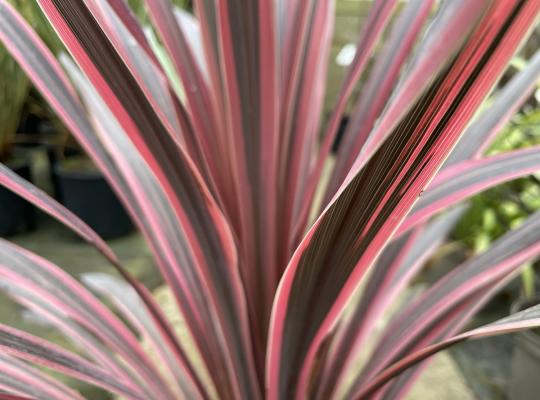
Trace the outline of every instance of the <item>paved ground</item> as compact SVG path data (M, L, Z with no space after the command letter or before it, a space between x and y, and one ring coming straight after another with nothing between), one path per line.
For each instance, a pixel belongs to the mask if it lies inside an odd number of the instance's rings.
M467 385L456 364L452 357L447 352L443 352L433 357L432 363L428 366L407 397L407 400L472 400L475 398L471 390Z

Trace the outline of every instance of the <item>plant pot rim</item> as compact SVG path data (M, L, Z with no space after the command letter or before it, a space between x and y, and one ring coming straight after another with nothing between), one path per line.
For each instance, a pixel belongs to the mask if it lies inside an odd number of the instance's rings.
M53 167L54 173L60 176L73 179L81 180L94 181L103 180L105 179L102 173L98 170L94 171L84 170L72 170L62 167L61 163L56 163Z

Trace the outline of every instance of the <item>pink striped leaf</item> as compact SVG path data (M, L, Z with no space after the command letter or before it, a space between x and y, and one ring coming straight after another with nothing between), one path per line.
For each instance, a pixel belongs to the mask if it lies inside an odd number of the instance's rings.
M186 233L171 217L174 213L154 177L148 170L131 143L123 133L121 128L106 108L90 85L73 67L67 65L86 101L96 124L96 130L107 148L121 164L127 181L131 182L144 211L138 213L143 225L141 229L146 233L149 240L162 267L162 273L174 291L181 309L187 321L208 368L223 368L230 362L241 362L237 359L230 361L230 357L250 357L247 353L239 348L247 345L250 339L240 342L233 336L248 335L246 326L239 328L238 323L242 317L233 317L236 311L223 309L231 305L225 296L212 307L204 297L213 300L211 287L223 296L223 291L230 284L230 289L237 291L236 294L229 294L229 298L238 303L241 312L244 308L244 300L238 286L239 280L234 250L225 254L223 259L211 258L208 272L194 269L199 261L196 254L186 244ZM207 337L214 334L218 337L224 334L222 329L228 329L231 336L230 346L238 347L233 353L229 348L217 347L219 343ZM221 239L215 237L215 233L207 232L205 236L198 236L196 246L210 247L209 241ZM208 218L195 214L199 219L197 235L203 235L204 227L210 228ZM249 377L249 370L229 370L236 380L235 374L244 372ZM229 231L220 232L223 239L230 240ZM191 199L185 197L184 206L192 206ZM223 314L215 316L215 310L223 310ZM213 322L216 317L221 325L216 327ZM220 384L227 385L233 383L232 379ZM211 276L211 280L203 274L220 274ZM217 267L221 261L227 263L222 267ZM224 379L223 375L212 377ZM220 216L210 215L215 218Z
M519 274L519 268L502 278L495 284L487 288L480 290L445 316L432 328L432 332L427 331L408 353L412 353L422 349L434 343L448 339L460 333L473 316L500 290ZM412 385L426 367L429 365L430 359L428 358L404 372L396 379L391 384L386 386L377 392L377 396L383 395L391 399L397 399L401 398L410 390Z
M408 117L399 124L386 141L357 174L351 173L349 183L344 186L309 232L295 253L280 284L274 306L269 347L267 382L271 399L290 395L305 396L316 355L325 337L333 326L358 283L383 248L422 190L433 176L477 108L503 70L505 65L532 24L539 5L531 2L522 6L508 3L491 5L449 68L434 82L432 87L414 107ZM501 18L508 22L495 28L492 22ZM474 60L484 59L480 64Z
M283 266L277 253L278 246L282 242L277 234L278 216L278 207L276 192L278 185L278 159L280 147L279 136L279 123L281 116L281 107L279 64L279 21L275 14L274 3L258 0L258 30L257 34L259 49L258 55L259 97L258 101L259 115L259 148L255 149L259 154L259 164L257 168L259 175L259 193L253 193L253 198L259 203L255 211L256 230L258 238L257 245L257 250L259 262L256 268L261 271L257 274L259 280L256 286L261 287L259 292L263 300L253 309L265 310L256 316L257 331L263 333L258 335L262 340L258 347L258 360L263 382L263 374L267 328L274 296L280 275L280 270Z
M21 178L3 165L0 165L0 184L4 185L34 204L39 206L43 210L63 223L86 240L95 245L116 268L120 274L140 295L152 315L160 314L160 312L153 300L146 292L142 285L135 281L119 262L110 248L81 220L40 190ZM72 337L77 336L75 343L81 343L93 349L93 356L100 355L109 361L109 366L116 364L105 353L99 350L99 345L90 338L83 335L80 331L80 326L73 327L70 323L60 316L56 315L56 321L59 322L61 331L66 328L69 330L68 336ZM46 304L42 303L39 312L43 314L48 312L50 316L56 314L54 310L46 310ZM159 327L165 325L165 318L157 316L154 320ZM29 301L30 293L26 293L23 297L19 295L19 302ZM163 329L163 337L170 337L171 328L167 329ZM178 351L176 341L169 341L169 345L173 347ZM6 281L2 286L9 285Z
M30 398L29 397L16 395L4 393L0 391L0 400L30 400Z
M358 172L393 129L399 120L404 117L413 105L452 57L463 42L482 12L487 6L488 1L470 2L460 0L445 3L432 23L425 37L420 43L409 68L404 73L400 83L391 96L383 114L379 118L378 124L369 137L373 137L358 156L348 176L351 178ZM326 158L333 141L332 137L326 136L322 145L311 177L308 183L307 195L308 199L312 199L317 188ZM329 185L320 209L325 207L336 191L333 184ZM302 215L306 219L309 211L309 205L304 207ZM342 188L351 181L346 179Z
M123 193L125 188L120 182L117 169L93 133L93 129L88 120L73 87L52 54L29 26L6 1L2 0L0 4L0 17L3 21L0 25L0 38L31 79L36 87L41 91L62 120L78 140L85 150L104 173L118 193ZM31 191L28 185L25 191L23 181L15 177L3 168L2 184L7 184L11 180L10 188L34 203L40 207L47 207L45 211L67 223L84 238L99 241L89 233L87 228L76 227L81 223L76 222L57 206L53 204L45 205L45 196L35 189ZM102 252L106 254L110 251L102 248Z
M395 380L380 388L376 391L367 397L371 399L378 399L383 398L387 395L390 396L394 395L396 390L399 391L398 387L400 379L407 380L407 386L416 379L419 372L423 367L431 361L427 359L417 365L405 371ZM437 338L444 337L447 331L447 323L455 322L460 314L477 296L473 296L472 298L456 307L450 315L444 317L445 323L437 326L430 335L428 335L418 342L415 347L423 348L434 342L441 341ZM359 393L363 390L362 386L353 386L346 395L350 398L358 398ZM411 349L411 353L415 351Z
M102 26L113 25L107 33L116 43L117 48L122 47L120 53L125 61L130 67L131 71L137 70L141 87L153 97L153 102L159 104L157 108L165 118L164 123L169 124L168 129L175 137L180 130L180 139L186 147L187 151L201 170L208 174L207 167L195 137L191 123L188 119L186 110L176 97L178 93L183 92L182 88L176 88L176 82L177 76L168 76L171 82L163 82L163 74L159 72L154 75L156 67L161 70L162 65L158 59L146 37L145 33L127 5L121 0L95 0L88 5L94 4L94 16L101 17ZM192 33L189 37L190 45L194 46L197 41ZM165 103L165 111L161 110ZM146 53L141 55L141 49ZM175 74L172 70L166 72ZM193 21L190 26L197 24ZM180 122L180 128L176 125ZM193 27L190 31L196 30ZM148 57L151 62L147 61Z
M455 269L428 290L416 301L406 307L391 323L378 343L377 347L366 368L362 382L369 382L376 373L406 354L410 345L427 330L431 329L442 316L452 312L455 307L481 290L493 287L510 274L515 273L524 262L537 257L540 253L540 244L538 227L540 223L540 213L535 213L524 222L519 228L504 235L492 244L488 251L466 262L461 266Z
M354 58L348 70L337 99L335 108L330 119L323 144L323 157L325 158L332 144L338 129L340 121L350 96L358 80L364 71L375 47L384 31L385 26L390 19L393 10L397 3L395 0L380 0L374 1L366 22L359 37ZM431 2L426 2L429 10ZM407 42L404 42L405 47Z
M448 329L449 324L461 322L460 317L467 307L471 305L475 300L481 298L481 293L477 294L453 309L451 313L443 317L444 322L434 328L431 332L416 343L414 349L411 350L411 353L415 352L417 348L424 348L435 342L441 341L453 329ZM418 373L431 360L427 359L422 362L405 371L395 380L384 386L379 388L367 397L371 399L378 399L383 398L388 394L390 397L394 395L396 390L400 392L399 382L403 379L408 387L412 381L413 383ZM346 395L350 398L358 398L359 393L363 390L362 386L357 383L351 387ZM456 335L454 333L447 337Z
M153 156L149 156L145 146L138 135L137 130L132 130L133 126L130 122L130 117L127 119L122 107L118 102L107 83L111 83L112 87L118 90L128 87L136 92L136 86L128 84L122 85L121 82L125 78L129 78L129 73L124 73L112 78L110 69L109 72L102 64L104 60L112 61L116 61L119 69L122 70L118 57L115 53L110 53L110 47L103 47L102 51L109 51L109 57L104 57L103 53L99 54L92 52L92 55L102 70L106 73L109 80L106 83L98 71L96 67L84 52L82 45L69 29L59 29L64 36L64 40L69 44L68 48L77 56L78 60L96 80L97 86L107 94L103 97L117 108L113 108L126 128L131 129L132 137L147 161L153 166L152 170L156 172L159 180L159 184L163 184L165 189L160 189L158 185L156 190L149 190L145 192L144 196L140 196L141 192L141 186L132 179L140 175L155 179L151 173L144 171L147 167L144 163L139 165L140 171L127 177L124 168L122 180L115 176L113 183L117 185L123 184L122 190L118 191L131 213L138 222L142 230L146 232L147 237L152 237L154 245L158 245L158 247L152 246L160 265L167 269L167 275L169 282L173 282L176 288L179 283L179 273L183 269L178 267L178 262L185 259L185 255L180 257L172 256L176 252L181 251L182 248L186 249L186 242L182 241L178 244L171 246L171 243L163 243L163 237L175 242L182 239L178 236L178 232L190 232L190 236L186 236L190 242L190 247L187 253L193 260L183 265L195 268L200 265L202 256L201 248L214 249L223 254L223 258L219 258L214 255L207 254L208 258L204 259L213 267L217 267L217 263L223 262L227 265L224 269L222 266L213 269L214 273L224 274L226 270L232 270L232 274L222 275L224 277L213 279L213 282L222 285L233 279L233 285L232 287L236 294L229 297L239 301L241 309L244 301L240 283L237 279L234 270L236 268L234 244L226 226L226 222L220 212L209 196L189 159L180 157L176 154L174 158L175 167L169 170L170 172L174 171L181 172L181 177L176 174L169 173L166 179L162 173L162 168L167 166L166 159L166 155L160 162L163 166L155 164ZM159 214L166 222L160 222L156 223L156 220L146 219L145 212L137 211L137 207L143 206L147 210L150 203L154 207L165 205L174 207L174 211L169 210L163 213L163 210L159 209ZM144 127L152 124L158 129L159 123L156 116L151 110L147 108L145 113L137 111L130 114L138 119L138 126ZM44 2L46 11L50 14L51 20L59 27L65 26L65 22L55 4L48 2ZM201 294L209 287L205 284L201 287L205 289L173 290L180 297L184 297L183 306L183 311L186 311L187 304L190 304L186 298L188 293L200 293L197 295L198 301L203 301L207 304ZM196 308L192 308L190 322L191 320L190 328L195 330L200 321L196 316L199 312L193 313L194 310L208 310L210 314L206 318L206 324L210 324L215 317L211 310L206 306L200 306ZM218 340L204 340L205 336L211 334L216 325L209 329L197 330L195 336L199 341L200 346L208 349L208 345L212 343L217 346ZM220 354L224 355L225 359L231 358L231 353L225 355L228 351L222 348L217 348L212 352L208 351L202 352L206 362L215 362L216 357ZM221 319L222 323L227 324L229 332L228 337L233 337L238 334L238 321L246 321L246 317L240 317L237 319L225 321ZM66 15L76 7L81 7L82 14L76 14L83 17L89 17L88 12L84 5L72 3L67 4L58 5ZM139 94L128 95L122 90L122 98L125 103L131 107L134 107L133 99L137 98L141 100L141 104L146 107L146 103L143 101L144 97ZM167 196L165 200L160 203L146 201L145 204L141 199L147 198L148 194L153 193L162 193L165 190ZM177 188L176 193L182 197L182 204L183 208L179 206L179 200L173 193L170 184L170 179L174 179L175 185L179 185L181 180L183 180L182 189ZM227 361L222 360L222 366L215 369L227 370L234 376L243 368L232 368L226 367ZM198 221L192 225L186 225L187 220L185 216L186 207L189 212L189 217L198 219ZM92 25L79 24L77 32L80 35L82 29L92 30ZM176 224L177 212L184 216L181 229ZM247 346L248 340L236 340L233 345L242 347ZM245 350L233 352L234 356L241 357L243 356L250 357ZM174 144L161 148L167 151L176 151L179 149ZM197 275L199 280L198 285L202 285L200 279L204 279L201 275L203 271L195 269ZM226 307L232 304L227 301L223 301L214 304L219 304L219 307ZM167 229L173 229L170 233L163 235L163 231L164 227L170 227ZM94 36L91 34L80 36L85 40ZM106 39L96 40L102 45L108 43ZM36 69L31 72L39 76L40 71ZM145 132L155 132L157 131L149 127ZM129 142L121 143L125 146L134 146ZM135 197L128 199L126 197L130 192ZM239 334L248 336L247 329ZM221 386L226 388L229 382L224 382ZM101 33L96 33L98 39L103 37ZM192 185L191 189L186 189L185 184ZM193 284L192 281L184 281L184 284ZM123 154L124 148L121 152L116 151L116 154ZM182 162L187 162L188 164L181 167ZM217 233L215 231L216 227L221 230ZM89 137L93 133L85 132ZM164 137L169 137L167 133L163 133ZM195 260L192 251L195 251L196 258ZM221 337L223 333L219 333L216 337ZM43 90L48 93L46 85ZM242 363L238 365L248 365L249 363ZM146 222L140 221L143 216ZM173 222L173 226L171 227L169 220ZM152 145L157 145L157 142L152 142ZM200 236L196 239L194 233ZM164 251L163 246L169 247ZM155 215L155 211L152 211L151 215ZM214 244L208 246L209 241ZM23 59L23 64L28 60ZM138 153L134 149L133 154ZM107 172L108 168L102 169ZM158 184L154 181L153 186ZM115 164L113 171L117 168ZM143 170L145 175L141 175ZM107 121L101 121L102 124ZM224 378L223 375L218 378ZM247 382L252 378L248 378ZM209 228L211 232L207 231Z
M231 203L229 215L242 245L240 256L244 259L241 268L242 277L246 285L246 293L252 301L249 305L252 330L254 334L254 349L259 377L263 376L265 334L278 274L273 276L276 266L271 264L275 249L269 249L263 238L268 236L265 231L267 225L269 231L273 230L271 215L264 213L264 208L260 208L260 213L256 207L260 201L263 205L276 201L271 197L265 200L259 193L275 196L262 179L263 175L262 151L264 140L260 133L262 116L260 90L265 90L269 96L275 96L277 67L271 64L267 65L270 75L269 87L262 89L260 59L264 55L270 58L271 63L276 51L272 35L268 39L268 49L263 52L262 47L257 45L262 38L260 30L261 6L259 0L248 3L236 0L215 2L215 10L217 29L217 43L221 51L221 61L220 69L224 92L224 110L229 117L225 127L228 141L227 146L235 156L230 160L235 198ZM276 136L276 124L267 126L263 132L269 135L268 140L272 141L272 136ZM277 105L269 103L275 114ZM272 257L264 261L264 254ZM267 284L264 278L270 278Z
M143 379L144 385L138 390L143 390L146 394L154 392L171 396L160 376L153 367L148 357L131 331L102 304L69 275L53 264L17 246L5 241L0 241L0 251L2 258L0 265L0 273L5 280L16 286L28 291L32 296L36 296L51 305L62 311L63 315L73 320L97 337L105 345L126 359L139 377ZM136 388L140 385L132 378L128 383Z
M173 88L162 71L159 63L147 55L144 49L140 46L106 0L93 0L86 3L89 9L107 35L111 42L137 82L149 103L156 112L167 131L177 145L183 147L194 161L208 183L213 182L201 149L198 147L198 143L186 110L174 93Z
M317 157L315 165L307 184L306 193L308 201L304 203L303 208L300 212L300 227L296 229L304 231L310 209L311 202L319 183L325 162L336 137L341 119L353 90L366 68L367 63L381 36L385 25L390 19L393 9L397 3L393 0L382 0L373 3L366 23L363 27L359 37L354 58L347 71L346 76L342 84L331 116L325 131L323 141L320 145L319 153ZM325 197L322 205L326 205L328 202Z
M78 100L74 95L74 91L55 59L38 38L8 4L0 2L0 16L3 22L0 26L0 36L32 79L35 85L39 88L68 127L102 170L135 219L148 232L148 224L143 224L140 218L145 213L133 208L137 201L120 176L117 167L112 162L93 130L82 109ZM85 239L89 239L97 243L101 243L100 239L65 210L37 190L32 188L3 168L2 182L12 189L66 224L77 232ZM152 299L148 296L139 283L134 281L118 262L113 254L102 243L100 248L122 275L139 293L155 319L167 334L165 336L173 349L178 347L169 331L167 332L166 325ZM20 39L17 41L10 40L14 38ZM24 57L31 54L33 57Z
M193 15L177 7L173 7L173 12L178 24L182 30L185 37L200 71L205 78L205 81L208 81L208 68L206 64L202 34L199 22Z
M537 53L531 60L527 67L515 75L509 83L505 85L494 101L467 129L456 147L450 155L443 168L442 175L455 164L473 157L478 157L487 146L503 124L507 122L517 108L527 97L533 89L540 72L540 54ZM411 383L425 366L420 367L407 372L409 375L400 377L399 381L393 384L391 388L385 391L385 396L400 398L404 396L404 392L410 388ZM477 310L481 302L476 300L472 303L470 310ZM396 243L390 246L402 248L404 239L399 239ZM451 218L449 214L445 214L439 219L442 224L445 218ZM448 323L455 328L462 326L453 321ZM434 186L438 180L436 178L429 188ZM408 240L416 240L408 234ZM447 178L448 183L452 178ZM468 318L462 318L465 322Z
M49 196L44 192L22 178L10 169L4 165L0 165L0 185L5 187L11 190L28 201L36 205L42 210L60 221L83 239L93 245L108 259L116 263L117 259L112 250L96 233L74 214Z
M416 42L423 26L433 6L433 1L416 0L408 2L394 23L392 30L379 55L375 56L375 63L365 85L361 90L358 100L351 113L351 119L347 126L340 144L338 155L331 180L326 194L335 192L351 167L354 160L375 124L376 119L381 113L390 96L392 91L398 80L399 74L412 51L413 46Z
M383 252L375 265L362 294L360 302L355 305L351 315L340 325L332 339L331 346L325 356L324 369L317 395L322 399L332 397L328 391L334 391L342 386L345 373L360 352L364 349L363 345L372 332L375 325L380 319L383 314L433 253L443 241L456 222L463 214L463 207L458 207L427 225L405 235L389 245Z
M447 168L438 174L425 192L423 192L421 197L396 233L397 237L445 208L470 197L484 190L513 179L531 174L540 170L540 147L534 147L510 152L477 160L464 161Z
M149 14L159 35L182 82L184 87L189 94L186 98L188 110L195 133L193 137L198 150L203 156L205 165L209 170L211 182L216 182L220 194L225 183L221 179L218 168L223 165L223 142L220 136L220 131L216 117L216 103L205 79L204 74L199 65L185 34L186 32L178 23L173 11L173 5L167 0L145 0Z
M138 393L133 391L112 377L106 370L102 369L82 358L57 346L29 334L4 325L0 325L0 348L3 352L25 360L57 371L75 378L87 381L111 391L135 399L145 399Z
M502 125L508 122L513 113L523 102L531 92L540 73L540 53L537 53L531 60L525 69L516 74L509 83L508 82L496 97L495 101L467 128L459 142L446 161L438 175L445 174L447 169L450 169L453 165L465 160L480 157L483 149L485 149L496 135ZM434 181L430 184L430 188L438 182L437 176ZM506 156L511 157L510 153ZM430 193L429 189L426 193Z
M2 0L0 4L0 16L2 23L0 27L0 38L6 47L20 64L22 69L30 76L35 86L44 94L51 105L65 124L76 137L87 152L108 176L116 178L116 169L97 141L91 135L92 129L72 86L53 55L25 21L19 16L13 7L6 1ZM33 58L26 55L32 54Z
M101 342L96 337L91 331L69 317L69 315L58 306L58 302L52 302L46 292L40 289L36 289L28 280L19 279L14 274L4 273L5 278L16 278L16 281L3 282L1 286L3 291L13 299L17 303L26 308L27 312L39 319L39 323L55 328L67 338L75 347L79 351L121 381L126 382L134 382L135 378L131 370L128 370L126 364L121 364L115 354Z
M452 152L446 161L439 175L445 174L447 169L451 170L453 165L470 158L476 158L480 156L483 148L486 148L502 125L506 123L517 108L527 97L534 87L534 84L540 73L540 53L537 53L531 60L527 67L515 75L509 83L507 83L497 96L495 100L467 129L456 147ZM448 214L443 214L439 220L450 217ZM430 187L434 186L438 180L437 177ZM453 178L447 178L448 181ZM427 193L431 193L428 189Z
M486 150L500 130L510 119L521 105L526 101L533 91L540 76L540 51L537 51L528 63L525 69L515 74L512 78L500 91L491 105L468 127L463 136L444 164L443 171L452 165L471 158L477 158Z
M180 164L187 163L183 171L187 170L195 172L194 167L182 148L178 147L174 136L161 121L159 111L153 108L151 103L147 101L146 94L137 81L137 77L131 74L129 69L91 13L92 3L87 4L61 1L39 0L49 19L58 32L76 61L87 75L118 120L156 176L164 187L176 208L180 207L177 203L174 195L174 191L180 191ZM76 17L80 22L67 27L67 21Z
M175 195L186 189L181 187L187 183L181 181L188 170L199 187L206 189L189 157L177 145L174 138L162 123L157 112L146 99L144 92L139 86L137 81L109 41L102 29L96 22L87 5L79 2L40 0L42 7L62 38L67 47L114 114L166 191L178 213L181 208ZM67 21L77 18L79 23L67 26Z
M152 58L157 66L158 61L139 22L127 3L122 0L107 0L110 5L122 22L124 26L128 29L137 42L146 52L148 56Z
M443 349L465 340L482 338L504 334L537 327L540 326L540 305L537 305L495 322L452 337L444 341L434 344L404 358L384 371L361 392L359 393L357 398L365 398L402 371Z
M277 264L274 268L274 276L281 277L295 247L300 242L305 226L305 220L299 215L310 202L305 193L307 189L306 180L310 173L313 155L317 141L325 91L326 73L331 45L331 38L334 21L334 5L332 1L317 1L307 3L304 7L300 7L295 14L292 8L287 10L293 23L289 32L282 32L283 36L294 35L287 39L286 48L282 48L283 56L289 58L291 65L287 65L285 59L282 64L283 72L281 79L283 89L280 116L281 122L278 138L280 144L276 185L277 219L276 227L277 239Z
M107 0L91 0L86 3L96 20L104 30L107 36L137 81L147 98L159 115L161 120L172 136L181 137L180 128L172 98L173 94L169 87L166 79L159 66L138 43L114 11Z
M108 274L98 273L90 273L82 275L82 281L95 292L107 297L114 304L117 309L137 330L142 337L147 339L151 347L151 353L159 357L159 362L167 367L169 374L169 379L166 381L173 384L176 389L172 389L177 395L181 395L191 399L201 398L201 394L208 390L196 389L191 387L191 381L187 380L185 376L191 376L191 380L195 382L199 379L193 370L186 371L180 368L175 357L170 352L163 340L163 335L159 328L155 323L150 314L145 310L144 305L135 291L124 282Z
M150 226L141 219L144 213L139 209L133 207L139 203L119 174L117 167L113 164L88 121L73 90L58 64L51 54L42 44L37 36L31 32L23 21L8 4L0 2L0 15L3 19L0 25L0 36L30 76L36 85L50 102L66 124L72 131L105 174L138 223L144 231L149 232ZM34 197L40 193L27 187L25 192L18 190L19 194L35 196L29 199L35 201L37 205L42 207L47 206L46 211L59 218L73 228L78 224L75 220L66 217L65 212L51 203L45 204L46 196ZM120 269L121 274L134 284L154 316L158 315L151 299L145 295L139 283L134 283L124 271ZM88 232L77 229L84 237L88 236ZM111 257L114 265L118 265L116 261ZM164 259L158 257L158 262ZM161 321L161 326L167 325ZM18 37L19 41L12 41ZM33 57L24 57L31 54ZM20 179L17 184L21 184Z
M282 197L284 213L280 214L280 220L286 222L283 237L290 238L285 254L288 260L301 239L299 228L303 232L306 228L305 224L306 208L310 201L306 201L306 192L309 188L305 183L311 174L313 154L316 150L325 92L325 84L332 40L334 9L333 2L316 2L315 8L313 12L312 21L309 25L306 55L301 63L294 102L288 106L287 114L283 117L295 122L284 128L289 130L282 139L282 145L285 153L282 157L280 187L284 187ZM286 259L281 263L286 266Z
M466 39L486 8L490 6L490 1L469 2L465 1L450 1L444 3L440 9L437 17L433 20L426 33L424 39L419 45L408 67L388 103L375 128L370 134L366 143L357 157L348 177L352 176L369 160L398 124L425 91L427 87L431 85ZM477 35L483 34L478 31Z
M0 399L7 400L27 400L31 398L45 398L57 400L82 400L83 398L76 392L64 385L52 379L43 373L16 358L3 353L0 357ZM4 390L12 394L3 393Z
M503 288L519 274L520 268L515 268L508 273L495 280L494 283L484 288L480 289L446 313L441 314L439 321L423 332L415 342L413 346L408 349L408 353L412 353L436 342L444 340L456 335L463 329L470 320L495 294ZM408 391L421 372L429 363L429 359L428 359L406 371L390 385L388 385L378 390L375 397L378 398L382 396L397 396ZM349 391L349 393L357 393L362 390L361 380L357 380L355 384ZM351 395L355 399L356 395Z
M453 161L447 161L446 166L458 160L463 160L474 154L475 149L479 149L479 145L486 138L493 137L499 127L512 115L512 111L523 101L534 86L534 82L539 70L538 56L535 56L526 70L517 74L498 96L494 104L489 107L480 118L474 121L464 134L464 138L459 143L457 147L452 153L450 157ZM385 250L382 257L388 256L391 260L396 254L391 254L391 248L396 248L396 251L403 251L405 255L409 249L405 247L405 242L417 248L422 247L421 243L413 244L415 240L419 240L415 233L405 240L401 240L392 244L390 249ZM377 267L369 282L368 287L377 288L377 293L381 294L386 292L378 289L376 277L383 276L385 272ZM337 362L335 367L328 367L335 379L337 372L345 369L342 362ZM374 299L365 299L374 301L363 305L371 308L379 307L379 302ZM443 215L438 223L444 224L444 218L448 218L448 222L457 218ZM350 333L355 331L349 323L349 335L344 337L356 337ZM349 359L354 359L354 352L344 352L343 354L350 355ZM358 334L356 343L361 343L362 335ZM367 320L358 319L364 327ZM351 339L347 339L341 343L348 343ZM414 269L408 272L414 273ZM342 345L341 349L346 348Z
M208 80L217 112L216 119L222 127L225 125L225 103L227 99L224 94L223 77L221 73L222 63L222 55L219 47L217 16L216 2L212 0L194 0L193 3L195 16L199 23L206 68L208 72ZM231 178L231 172L228 168L220 172L221 178L226 181ZM220 136L220 145L227 145L227 139ZM222 150L227 152L226 147ZM229 166L223 165L224 168Z
M517 73L496 96L495 100L467 129L456 147L452 152L443 167L443 173L453 165L469 158L478 157L496 135L502 125L508 121L518 107L523 103L534 87L540 73L540 56L538 52L531 60L525 69ZM385 389L384 396L390 398L402 398L409 389L416 378L426 366L425 362L418 366L411 369L404 374L389 388ZM461 317L461 324L449 319L448 325L453 327L453 333L457 332L474 312L478 310L483 303L488 300L493 292L493 288L485 297L484 301L473 300L465 316ZM452 218L447 213L437 219L442 222L445 218ZM393 248L400 245L401 239L392 244ZM378 397L383 394L379 390ZM442 336L440 340L447 337Z
M30 400L30 398L25 396L19 396L19 395L4 393L5 392L0 389L0 399L5 400Z

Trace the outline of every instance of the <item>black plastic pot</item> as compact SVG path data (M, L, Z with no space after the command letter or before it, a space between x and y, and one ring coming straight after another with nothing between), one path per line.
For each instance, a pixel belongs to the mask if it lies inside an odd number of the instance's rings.
M17 128L17 133L25 135L26 134L32 134L41 133L43 125L48 121L42 117L38 116L34 114L28 113L22 117Z
M536 400L540 398L540 335L534 330L520 332L515 335L514 350L511 365L511 375L508 388L508 396L509 400ZM535 301L528 304L521 302L516 302L512 307L512 313L517 312L528 307L540 303L540 298Z
M0 187L0 236L5 237L31 230L35 227L35 208L29 203L17 195L13 193L4 187ZM29 163L27 161L20 159L7 164L13 171L27 180L31 180L31 171Z
M103 176L98 171L77 171L64 169L61 163L56 163L52 168L55 185L61 202L70 210L77 215L104 239L112 239L124 236L133 230L133 225L124 208Z

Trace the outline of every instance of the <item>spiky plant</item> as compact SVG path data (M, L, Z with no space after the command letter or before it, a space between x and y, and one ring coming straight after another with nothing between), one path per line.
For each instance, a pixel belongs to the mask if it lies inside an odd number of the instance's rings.
M5 0L0 0L0 37L113 186L149 244L159 268L176 301L195 346L177 337L150 293L126 271L108 246L76 217L3 167L0 182L50 213L97 247L128 283L103 277L87 279L90 285L112 300L136 334L74 279L49 262L8 242L0 241L2 288L19 302L47 318L79 346L81 356L9 327L0 326L0 388L15 394L41 398L78 399L78 394L20 360L42 365L133 399L205 398L240 399L402 398L430 355L459 341L540 325L540 309L536 307L481 328L460 333L468 320L491 295L519 272L519 266L540 254L540 214L533 214L523 225L499 238L488 251L457 267L399 311L379 338L372 335L376 323L443 238L461 211L455 208L432 221L428 218L481 190L539 169L540 155L537 147L484 158L481 151L530 92L540 71L540 53L532 59L529 66L499 92L489 110L472 119L535 22L540 8L539 0L442 0L432 23L424 30L435 1L410 0L392 20L397 0L374 0L328 123L321 116L333 28L333 0L194 0L195 18L172 8L169 0L144 1L170 67L162 65L137 20L122 0L37 0L70 53L61 66ZM346 106L354 111L334 163L328 163L329 151ZM142 336L151 344L151 358L139 343ZM359 98L351 98L352 91L363 76ZM321 185L325 165L331 169L327 185ZM368 354L366 342L376 343Z

